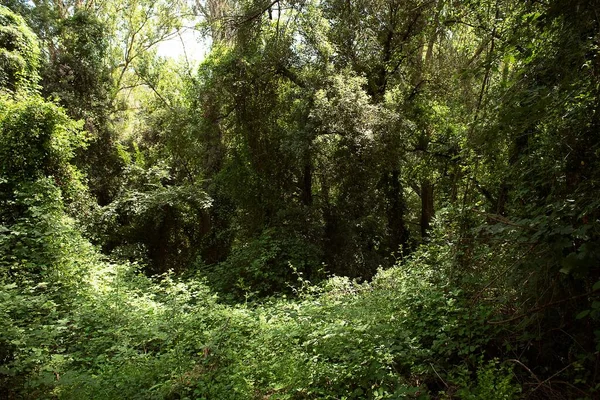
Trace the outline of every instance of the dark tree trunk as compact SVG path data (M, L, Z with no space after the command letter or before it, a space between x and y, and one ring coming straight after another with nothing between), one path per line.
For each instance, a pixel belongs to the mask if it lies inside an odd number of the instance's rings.
M527 152L528 140L528 134L532 131L528 129L526 134L519 135L514 140L509 159L509 165L511 169L515 168L521 156ZM495 206L496 212L499 215L506 215L506 205L509 199L509 196L512 185L505 181L500 185Z
M399 177L400 171L396 169L389 172L385 173L383 179L386 198L387 210L387 216L389 236L389 246L391 251L407 250L408 238L408 231L405 225L404 217L405 203L402 188Z
M434 213L434 185L428 180L424 180L421 184L421 217L420 221L421 235L423 239L427 238L429 235L430 226Z
M174 225L174 214L171 206L165 205L162 210L163 212L163 216L161 222L155 230L150 236L148 245L149 255L153 265L153 273L162 273L167 272L170 266L169 253L175 249L171 249L170 237Z
M302 190L302 201L304 205L308 206L312 205L312 168L309 162L304 167L303 175Z

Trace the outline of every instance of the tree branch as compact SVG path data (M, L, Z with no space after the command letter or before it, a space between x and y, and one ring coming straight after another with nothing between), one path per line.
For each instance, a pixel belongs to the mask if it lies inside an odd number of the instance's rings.
M487 323L490 325L498 325L507 323L515 321L526 317L532 314L537 312L554 306L560 304L571 301L581 298L589 296L595 292L591 291L586 293L575 296L568 298L545 304L545 305L537 307L524 313L518 315L505 320L497 321L488 321Z

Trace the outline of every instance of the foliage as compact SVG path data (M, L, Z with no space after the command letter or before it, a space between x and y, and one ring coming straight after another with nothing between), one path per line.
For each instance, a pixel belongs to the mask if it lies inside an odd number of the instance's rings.
M31 30L26 24L22 17L12 12L4 6L0 4L0 89L15 91L21 89L32 89L36 85L38 79L37 69L39 65L40 51L35 34Z
M293 232L280 231L273 229L267 229L257 238L243 245L237 246L225 261L220 264L212 266L200 265L196 267L199 274L206 277L211 287L221 293L223 298L239 301L243 299L268 296L271 292L288 291L296 286L295 278L299 274L319 278L318 249L313 246L300 236L295 236Z
M598 192L600 143L598 1L301 0L220 0L178 1L9 0L0 9L0 362L0 398L279 399L427 399L597 398L600 387L600 223ZM203 31L210 53L196 70L187 56L176 62L158 56L157 46L188 29Z
M513 373L511 368L504 365L499 365L498 359L493 359L484 364L481 360L478 365L478 369L476 373L477 377L474 380L469 371L459 371L459 377L455 378L460 388L457 391L457 397L461 399L509 399L516 398L520 392L520 388L513 383Z
M9 337L18 354L33 354L30 358L16 357L7 365L8 371L17 372L34 361L37 367L29 372L29 393L54 395L60 398L166 398L191 396L197 398L225 397L235 399L271 397L280 398L392 398L407 396L424 399L440 390L444 382L459 393L477 393L494 388L507 394L503 398L510 398L515 392L507 375L499 380L483 366L477 389L471 389L471 382L462 378L471 365L477 365L475 356L487 346L485 319L490 310L481 309L472 315L466 308L467 304L460 291L443 284L443 277L416 263L379 273L372 284L359 284L337 277L318 287L302 281L299 300L275 299L252 307L219 305L204 284L192 281L183 284L166 275L154 282L136 273L134 266L104 264L98 260L93 269L85 271L77 279L81 282L76 307L69 308L66 315L58 312L40 315L41 321L21 320L15 307L21 299L14 288L5 287L2 314L18 323L45 327L42 336L46 338L51 327L59 332L60 348L35 343L32 333L21 332L21 336ZM37 352L33 346L42 346Z
M211 200L202 189L196 185L172 185L168 183L171 178L168 171L157 166L146 170L132 163L126 171L127 188L119 193L113 202L97 211L97 220L92 226L92 231L98 237L95 239L105 244L105 249L114 252L113 256L119 255L125 259L140 260L153 260L150 269L156 273L161 273L171 269L180 271L191 261L202 233L208 229L198 223L211 205Z
M19 185L15 190L15 197L10 203L13 209L22 209L21 215L8 223L3 214L0 236L1 300L0 308L3 331L0 338L0 346L2 355L0 385L9 395L19 388L35 397L44 394L38 390L38 386L54 379L54 372L64 359L68 320L66 316L72 311L81 289L87 284L83 279L99 258L77 230L73 220L65 216L60 192L51 179L43 178L35 182Z
M68 163L74 156L75 150L83 146L85 142L85 136L81 131L82 124L69 119L61 108L36 96L18 97L14 99L3 95L0 99L0 154L2 158L0 173L6 183L11 184L47 176L54 176L58 184L67 187L75 177L74 172Z

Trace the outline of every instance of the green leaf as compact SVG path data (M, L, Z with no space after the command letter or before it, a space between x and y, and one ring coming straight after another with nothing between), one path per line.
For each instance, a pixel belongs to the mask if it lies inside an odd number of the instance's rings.
M582 319L589 315L590 311L591 310L585 310L577 314L576 318L577 320Z
M569 274L571 270L571 268L564 267L560 269L559 272L565 274Z
M592 290L594 290L595 291L600 289L600 281L596 282L593 286Z

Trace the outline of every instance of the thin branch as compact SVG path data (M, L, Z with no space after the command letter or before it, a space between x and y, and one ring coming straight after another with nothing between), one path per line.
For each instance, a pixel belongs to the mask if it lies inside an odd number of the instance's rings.
M575 390L584 396L584 398L588 398L588 397L590 393L588 393L578 388L571 383L564 381L553 381L554 384L563 384Z
M449 386L444 380L438 373L434 367L432 363L430 363L430 365L432 368L437 377L438 377L445 386L447 388L449 388Z
M524 318L533 314L539 311L552 307L556 305L575 300L581 298L589 296L595 292L591 291L586 293L575 296L546 304L542 306L537 307L531 310L527 311L527 313L520 314L505 320L499 321L488 321L487 323L491 325L498 325L507 323L515 321Z
M295 72L283 66L279 66L275 72L285 77L295 84L301 88L306 88L306 83L301 80Z
M537 244L534 244L525 252L513 263L506 268L495 277L484 287L475 295L472 301L474 303L487 289L505 274L511 270L528 254L535 248Z
M537 390L540 387L548 382L553 378L557 376L561 373L563 372L570 367L574 365L577 361L574 361L563 368L548 378L543 381L544 382L539 382L539 383L532 391L532 392Z
M521 366L530 373L535 380L539 383L541 383L540 379L537 376L532 370L520 361L517 359L508 359L507 362L513 362Z
M496 1L495 8L496 8L495 12L494 25L491 34L490 42L491 42L489 50L487 56L487 62L485 74L481 87L474 115L474 119L470 131L469 136L472 136L475 128L479 120L479 116L483 102L484 96L488 88L490 82L492 66L493 54L495 50L495 37L497 30L497 26L496 21L498 20L500 11L498 1ZM485 109L484 114L485 116Z
M272 1L266 6L257 11L253 14L248 15L245 19L239 22L238 25L241 25L249 22L257 18L267 11L277 3L281 0L275 0L273 1Z
M522 225L511 221L505 217L501 216L501 215L483 212L476 209L472 209L472 211L484 216L488 218L506 225L512 226L531 231L535 231L535 229L528 226Z

